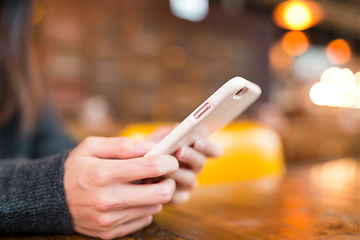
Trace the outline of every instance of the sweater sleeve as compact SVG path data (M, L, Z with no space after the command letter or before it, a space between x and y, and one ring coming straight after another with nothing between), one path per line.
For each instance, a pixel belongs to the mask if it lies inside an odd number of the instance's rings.
M0 161L0 233L20 233L53 234L73 234L72 223L70 214L67 208L63 183L64 163L70 151L64 151L57 154L34 160L26 159L10 159Z

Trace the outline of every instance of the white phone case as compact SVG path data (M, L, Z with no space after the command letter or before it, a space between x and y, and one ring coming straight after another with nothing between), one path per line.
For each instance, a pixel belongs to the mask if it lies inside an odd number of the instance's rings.
M164 138L152 149L146 154L146 156L158 154L173 154L178 149L184 146L189 146L199 139L205 139L232 121L252 104L261 95L261 90L259 86L241 77L234 77L223 85L186 118L172 131Z

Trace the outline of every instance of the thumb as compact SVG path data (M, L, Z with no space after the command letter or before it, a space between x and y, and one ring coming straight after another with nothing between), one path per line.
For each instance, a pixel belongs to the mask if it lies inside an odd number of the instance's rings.
M85 155L99 158L104 159L125 159L132 158L141 157L147 153L155 144L151 142L140 142L124 137L109 137L111 138L103 137L88 137L77 147L78 153Z

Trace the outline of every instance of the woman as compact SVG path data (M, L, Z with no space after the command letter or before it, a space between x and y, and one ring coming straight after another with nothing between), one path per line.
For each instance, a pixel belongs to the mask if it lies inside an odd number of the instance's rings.
M46 98L44 88L36 73L31 46L31 0L5 0L0 2L0 175L0 233L72 234L76 232L87 235L107 239L123 236L150 224L153 216L161 211L162 205L169 202L179 203L187 201L195 184L196 175L202 167L207 156L216 156L221 154L221 148L213 143L202 141L196 142L193 147L185 147L177 151L175 156L163 155L143 157L156 143L150 142L137 142L127 138L113 138L89 137L77 146L64 134L49 108L45 103ZM159 176L166 176L150 184L131 184L136 180L148 178L157 180ZM170 129L156 131L154 139L158 139L165 135Z

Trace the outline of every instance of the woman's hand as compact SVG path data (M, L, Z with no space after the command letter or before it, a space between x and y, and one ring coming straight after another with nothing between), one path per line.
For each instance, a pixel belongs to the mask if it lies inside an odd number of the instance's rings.
M179 161L180 167L175 173L165 175L165 177L171 178L176 181L176 189L174 193L170 202L173 203L183 203L187 201L190 197L192 189L197 185L197 174L201 171L204 166L207 157L218 157L222 155L223 149L219 143L206 140L197 140L192 146L188 147L183 147L177 151L174 155ZM173 125L171 126L167 126L161 127L157 129L149 136L148 141L158 142L167 135L170 131L174 129L177 125Z
M152 220L152 215L159 213L162 208L162 204L169 202L176 188L175 181L170 177L157 183L142 185L131 184L133 181L146 178L151 178L174 173L179 167L178 161L173 156L163 155L141 157L154 145L148 142L137 142L124 137L114 138L90 137L78 145L70 154L65 163L64 184L68 207L73 220L74 230L79 233L95 237L107 239L123 236L149 225Z
M191 193L192 189L194 189L197 184L197 176L201 171L205 164L207 157L218 157L223 153L222 146L218 143L205 140L198 140L190 147L183 147L175 152L175 156L178 160L180 164L180 168L174 173L165 175L166 176L172 178L176 181L176 189L174 193L170 202L176 204L185 202L189 200Z

